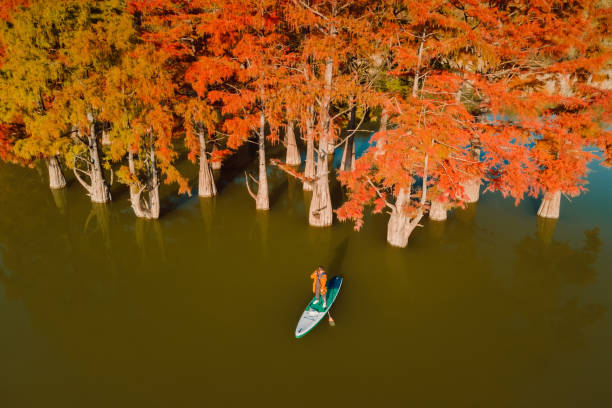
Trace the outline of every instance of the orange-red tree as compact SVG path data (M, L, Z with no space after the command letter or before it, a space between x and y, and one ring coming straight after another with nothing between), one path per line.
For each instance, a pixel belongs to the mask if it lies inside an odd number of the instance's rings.
M461 49L467 46L468 39L464 38L465 26L452 5L437 1L403 2L388 2L381 28L386 36L391 56L389 75L399 83L382 94L383 106L393 124L392 128L378 133L375 137L376 146L370 149L356 162L354 172L342 173L341 180L349 189L349 199L338 211L339 218L356 220L356 229L362 226L364 206L374 203L374 212L380 212L386 207L391 210L386 239L392 246L405 247L409 237L429 208L429 201L442 204L450 200L465 202L465 182L482 174L480 163L471 156L469 147L474 134L474 118L457 97L462 84L461 74L449 68L448 61Z
M266 125L270 128L269 140L276 141L278 137L278 130L282 120L281 111L275 89L279 80L284 74L283 58L285 53L284 38L281 32L279 2L268 0L260 1L236 0L219 2L212 1L208 3L208 11L204 11L195 32L204 38L206 50L188 70L187 77L200 97L205 98L220 109L222 117L220 128L228 137L227 145L232 148L237 148L250 138L252 134L257 134L258 163L257 194L253 193L249 186L249 175L245 176L249 194L254 198L257 210L269 210L269 204L265 146L266 140Z
M313 193L309 211L309 224L313 226L330 226L333 220L333 212L329 187L329 166L327 158L335 149L340 131L354 104L366 105L370 95L368 91L372 84L364 83L356 71L349 64L356 59L368 60L374 53L372 38L376 34L375 17L375 7L366 1L356 0L341 2L334 0L311 0L309 1L287 1L284 9L287 22L301 41L296 50L299 54L299 63L292 77L294 81L292 85L299 89L288 101L292 107L297 106L301 112L307 141L307 150L305 174L309 189L312 185ZM314 160L316 152L316 168Z
M495 63L488 65L488 72L481 72L473 81L476 91L484 97L480 105L489 113L488 127L498 132L488 132L485 149L490 152L492 168L490 189L498 190L519 200L527 193L535 197L545 195L537 215L549 218L559 218L561 194L575 196L585 189L587 164L596 157L591 150L598 147L604 154L604 159L609 156L610 132L605 130L610 117L611 92L600 87L598 79L609 68L612 54L605 42L609 37L610 9L604 9L597 0L581 0L572 2L560 1L538 2L519 1L498 7L494 20L484 20L474 13L481 26L480 37L489 43L489 50L497 56ZM516 157L506 157L497 144L498 134L511 135L514 145L522 144L528 148L528 156L519 161Z
M587 163L593 156L584 149L589 145L605 146L609 137L598 122L609 110L604 103L610 99L602 90L578 85L584 94L562 95L560 90L544 90L543 78L572 70L570 77L586 79L602 68L606 60L602 55L602 26L588 8L596 2L557 2L545 7L527 2L496 4L477 1L452 2L430 1L389 2L384 27L393 43L393 64L388 74L396 75L411 90L386 94L395 129L377 135L377 146L358 161L356 171L343 175L343 180L349 187L352 197L339 211L339 217L355 219L361 225L364 205L373 202L375 211L381 211L386 205L392 209L387 238L392 245L405 246L411 233L428 209L432 218L444 218L439 204L449 201L460 203L476 200L480 180L485 176L489 189L497 189L519 201L526 193L536 195L546 188L561 188L570 194L578 192ZM410 188L417 180L421 186L417 200L411 201ZM578 37L575 28L590 24L593 32ZM583 57L572 58L582 50ZM432 202L428 208L428 189Z

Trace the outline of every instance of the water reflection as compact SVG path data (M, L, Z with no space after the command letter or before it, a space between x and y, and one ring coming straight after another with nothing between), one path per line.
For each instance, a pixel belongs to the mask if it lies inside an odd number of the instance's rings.
M65 216L67 212L68 201L67 200L67 195L65 189L51 189L51 193L53 197L54 202L61 216Z
M270 237L269 233L270 227L270 218L271 216L269 211L255 211L254 222L252 225L251 234L252 238L251 241L256 247L260 249L264 261L266 261L269 254L270 243L269 242Z
M204 230L206 231L206 235L210 235L212 227L214 220L215 209L217 200L216 197L208 197L210 198L199 197L200 213L201 214L204 226ZM206 241L210 243L210 239Z
M111 218L110 205L108 204L92 203L91 209L83 225L83 235L92 237L91 239L101 240L108 253L109 257L112 249L111 230ZM93 238L94 235L97 238Z
M91 205L77 185L66 190L67 210L62 216L35 171L0 166L0 289L0 319L3 323L0 339L1 380L6 389L2 398L10 406L44 406L44 384L53 383L56 398L75 398L74 406L145 405L153 399L164 405L193 405L204 392L211 405L243 406L263 395L276 395L285 402L294 397L295 387L321 377L321 367L312 361L326 361L325 376L335 387L321 389L315 398L329 401L339 394L354 407L378 402L368 387L381 391L388 401L404 401L408 383L410 398L418 406L457 406L522 405L532 397L534 388L550 397L550 407L573 407L581 395L603 395L607 389L605 356L612 330L608 317L610 281L603 272L610 267L606 230L587 229L578 245L572 242L575 234L558 227L554 235L516 211L497 218L499 201L486 198L476 206L453 210L445 223L427 222L412 235L408 248L402 250L385 245L387 215L370 216L361 232L353 232L351 224L336 224L330 228L308 228L306 214L311 193L300 196L301 185L282 178L287 185L270 213L255 212L242 182L229 182L221 195L213 199L184 198L185 202L155 222L135 219L126 199L105 206ZM325 322L300 342L293 338L294 323L312 292L308 276L317 264L323 264L331 275L345 274L344 288L332 312L338 326L332 329ZM24 405L19 384L33 385ZM580 391L558 385L580 381ZM174 384L161 391L155 385L162 381ZM603 396L594 405L606 406ZM600 222L596 205L592 216ZM577 373L576 364L588 368Z
M537 216L537 235L538 239L543 245L545 247L549 246L552 242L553 237L554 233L558 220L559 219L546 218Z
M602 245L598 228L584 231L584 242L581 248L575 250L566 242L557 241L551 238L550 228L543 233L540 227L538 233L524 238L515 245L513 290L517 310L524 322L525 328L547 337L551 344L578 345L583 343L584 329L602 318L606 310L606 306L586 300L580 289L595 282L597 274L595 266Z
M135 237L136 243L140 250L141 258L144 264L144 261L157 258L163 262L166 262L166 254L164 240L161 225L159 220L148 220L140 218L135 219Z

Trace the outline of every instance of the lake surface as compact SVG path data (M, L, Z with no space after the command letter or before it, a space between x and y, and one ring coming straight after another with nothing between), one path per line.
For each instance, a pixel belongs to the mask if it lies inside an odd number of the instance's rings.
M537 202L529 199L517 207L497 194L483 194L477 205L450 213L447 223L424 222L405 249L390 248L385 241L386 215L370 216L361 232L354 232L351 224L336 223L329 229L307 227L308 193L303 193L299 183L277 170L270 169L271 212L257 214L244 186L243 167L252 157L245 153L230 161L218 175L221 192L217 198L177 197L173 186L162 189L162 216L159 221L138 220L132 215L126 187L113 186L113 203L93 206L78 183L72 181L66 191L50 192L43 169L26 169L0 163L0 407L311 407L317 404L358 407L611 407L612 399L612 171L593 165L588 194L563 203L559 222L537 223ZM324 321L303 339L294 339L296 321L312 295L310 273L319 264L325 265L329 275L344 274L344 286L332 310L336 328ZM182 171L195 176L195 166L182 162ZM335 187L336 203L342 192Z

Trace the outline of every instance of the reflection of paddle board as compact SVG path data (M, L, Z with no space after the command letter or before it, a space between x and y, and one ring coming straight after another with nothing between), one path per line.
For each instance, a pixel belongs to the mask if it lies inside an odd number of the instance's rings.
M302 314L298 322L295 333L296 338L301 338L314 328L327 313L331 307L335 300L341 287L342 281L342 277L336 276L327 282L327 308L323 308L323 302L321 298L318 304L313 304L315 296L311 301Z

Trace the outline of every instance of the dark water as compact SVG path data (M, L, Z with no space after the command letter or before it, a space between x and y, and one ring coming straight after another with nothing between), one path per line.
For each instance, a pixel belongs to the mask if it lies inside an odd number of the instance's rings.
M244 177L238 160L221 171L221 196L211 200L175 196L172 187L163 191L163 216L158 222L134 219L125 189L115 185L111 205L92 205L76 182L57 194L48 190L44 173L0 163L0 407L303 407L322 406L509 407L612 407L612 223L612 171L595 166L590 178L590 193L563 204L559 223L537 223L537 203L531 199L517 207L495 194L485 194L476 206L454 211L445 224L424 223L404 250L387 247L385 240L386 215L371 217L359 234L346 223L324 230L306 226L308 197L299 184L277 171L271 171L271 213L258 215L244 187ZM336 328L323 322L302 340L294 339L294 325L312 293L309 275L317 264L326 265L330 275L345 274L344 286L333 309ZM182 169L193 174L194 167L185 163Z

